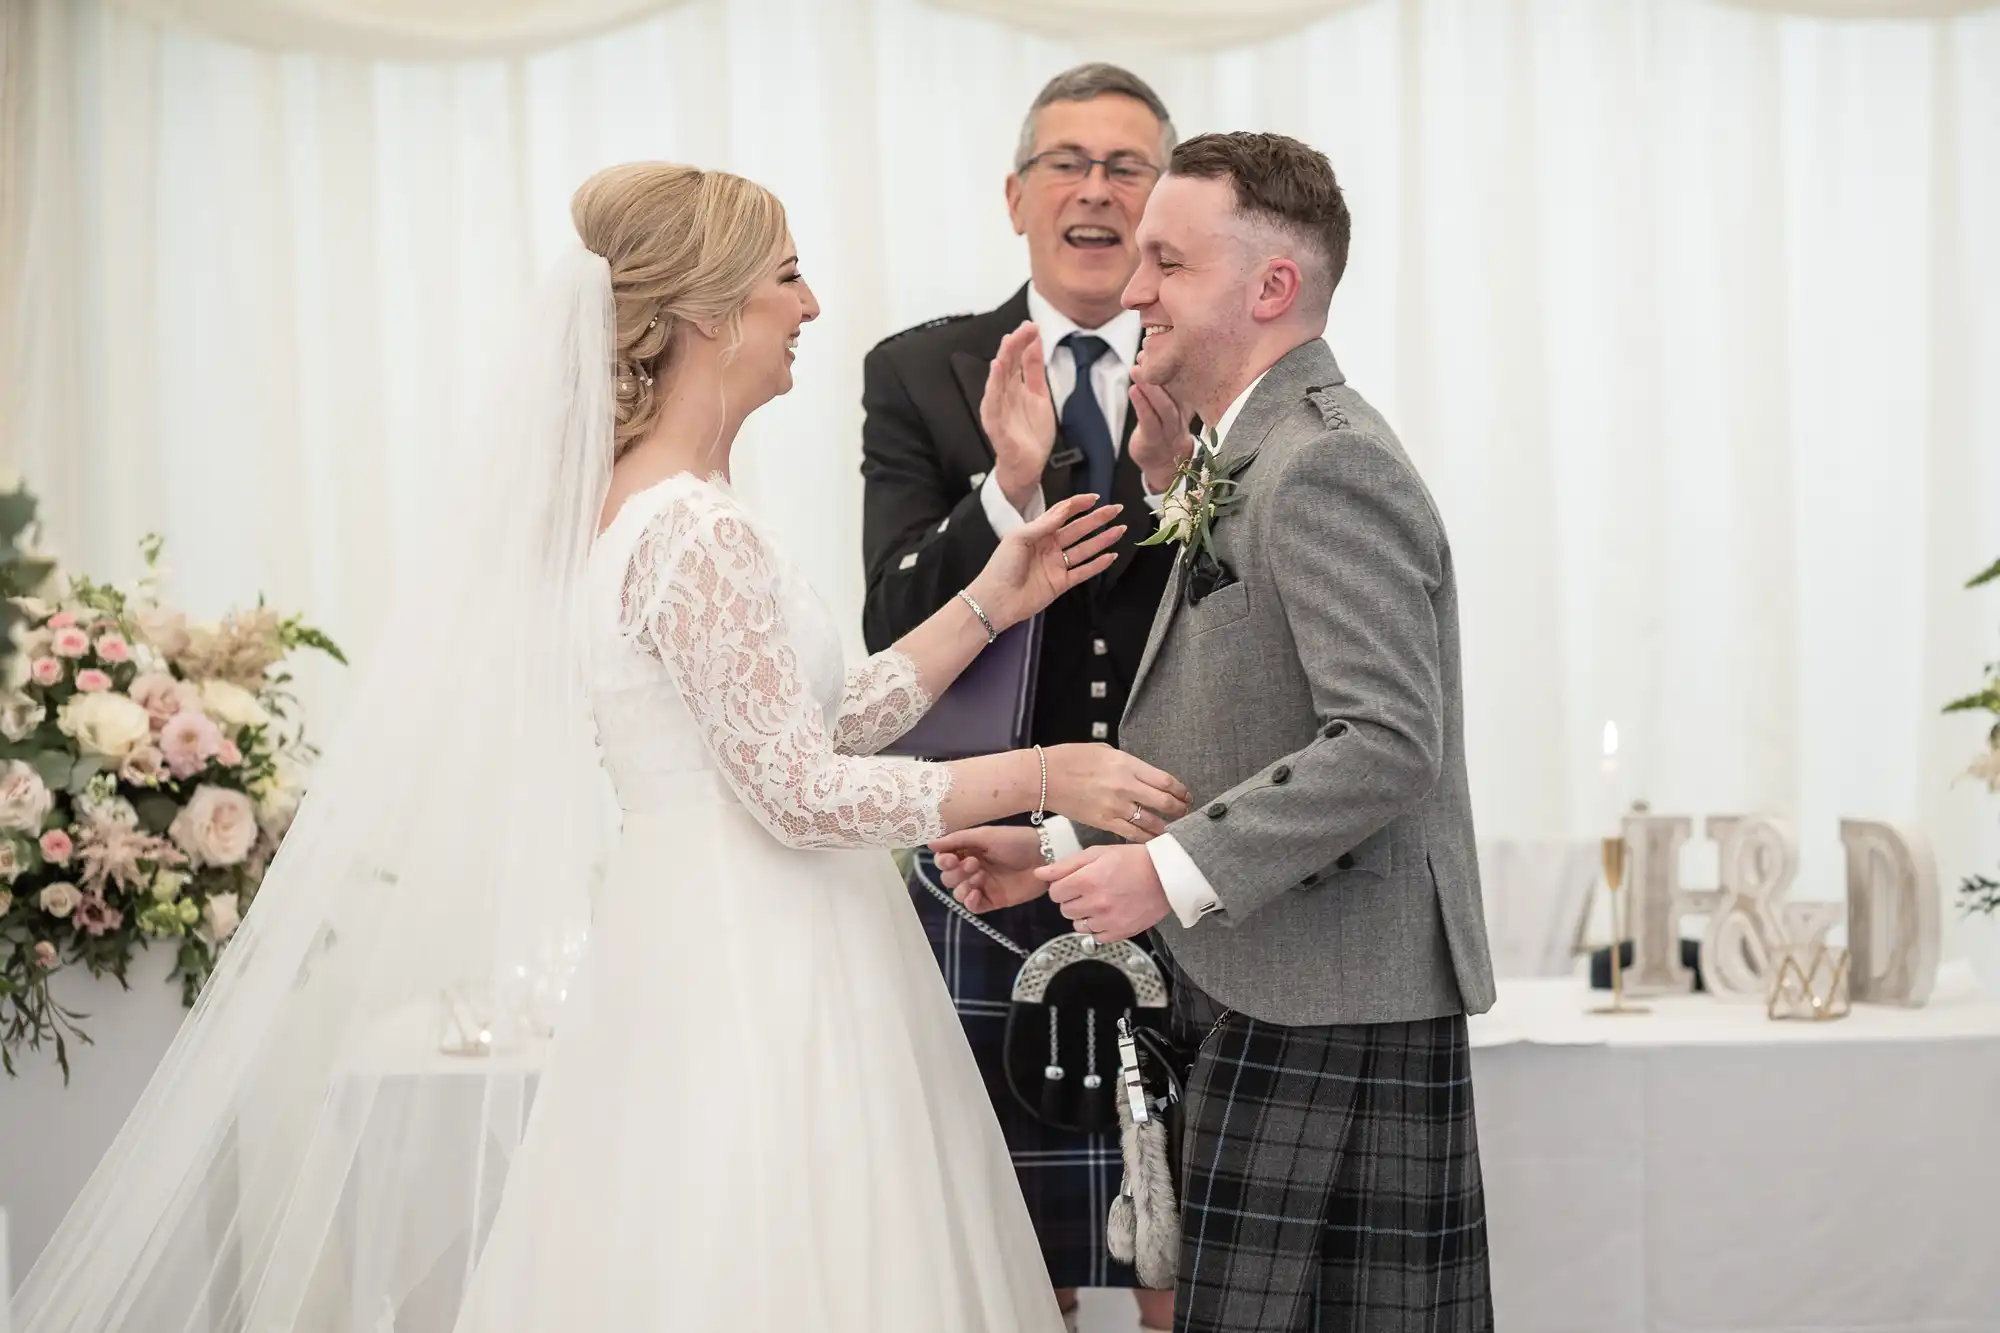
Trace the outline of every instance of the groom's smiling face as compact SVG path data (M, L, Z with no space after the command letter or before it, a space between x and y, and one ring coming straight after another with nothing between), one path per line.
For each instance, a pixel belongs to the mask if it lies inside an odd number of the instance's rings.
M1233 187L1227 182L1169 175L1157 187L1137 233L1141 259L1123 295L1123 304L1139 312L1146 334L1133 376L1138 380L1163 387L1183 403L1203 411L1219 377L1254 336L1255 326L1249 312L1254 297L1246 274Z
M1111 94L1085 100L1052 102L1036 114L1034 147L1027 166L1007 179L1007 202L1015 231L1028 239L1032 277L1037 289L1063 313L1085 327L1098 327L1119 313L1119 296L1137 261L1135 231L1162 162L1163 125L1143 103L1125 95ZM1102 165L1087 166L1079 177L1074 170L1075 157L1117 163L1115 171Z

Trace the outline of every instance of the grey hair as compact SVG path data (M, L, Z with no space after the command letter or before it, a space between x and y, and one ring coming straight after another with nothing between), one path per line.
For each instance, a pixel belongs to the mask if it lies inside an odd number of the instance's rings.
M1177 143L1176 134L1167 107L1152 87L1137 75L1119 66L1102 62L1091 62L1068 69L1051 79L1038 95L1024 118L1015 159L1015 171L1021 171L1034 153L1038 116L1041 110L1054 103L1088 101L1102 96L1119 95L1131 98L1145 105L1160 123L1162 132L1159 166L1164 169Z

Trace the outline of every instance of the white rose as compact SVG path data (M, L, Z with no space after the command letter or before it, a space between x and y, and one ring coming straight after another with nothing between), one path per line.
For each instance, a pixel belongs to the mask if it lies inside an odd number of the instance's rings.
M156 873L151 886L151 895L156 902L169 903L175 900L192 877L184 873L163 869Z
M39 834L44 819L53 807L54 797L35 770L21 760L12 760L0 772L0 830L15 830L32 835Z
M17 690L0 701L0 734L13 743L22 741L38 727L46 717L46 711L42 704ZM11 665L20 665L26 662L25 657L17 657Z
M271 720L270 715L249 691L228 681L213 679L202 682L200 688L201 708L215 721L233 733L247 728L267 726Z
M0 840L0 882L13 883L26 867L25 857L20 843L10 838ZM0 912L4 912L6 908L0 908Z
M238 893L228 892L212 895L203 907L203 916L213 940L218 943L225 941L234 933L240 924L239 902Z
M295 819L303 794L297 769L288 762L280 760L275 777L256 792L258 822L261 829L274 840L282 838Z
M47 886L41 891L38 902L44 911L57 918L68 918L82 898L75 885L67 882L58 882Z
M251 851L258 833L255 809L248 796L235 790L205 785L199 787L169 827L168 837L198 866L228 866L241 863Z
M1188 496L1185 490L1177 490L1163 501L1159 514L1159 526L1170 541L1185 542L1192 533L1193 517Z
M116 691L74 695L58 712L58 726L64 734L73 738L83 751L120 762L135 748L151 739L151 722L146 710Z

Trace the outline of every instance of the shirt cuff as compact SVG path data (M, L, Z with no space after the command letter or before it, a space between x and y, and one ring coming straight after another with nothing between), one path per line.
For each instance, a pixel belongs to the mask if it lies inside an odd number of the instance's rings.
M1156 514L1162 510L1165 497L1165 492L1156 494L1148 490L1144 492L1144 500L1149 510Z
M1144 843L1169 903L1183 927L1192 928L1203 917L1222 908L1212 887L1185 849L1168 833Z
M1039 483L1023 511L1017 511L1007 497L999 483L997 470L989 473L980 490L982 507L996 536L1002 538L1040 516L1046 509L1045 500Z
M1066 817L1054 816L1045 820L1043 827L1048 835L1049 845L1058 861L1079 854L1083 849L1071 823Z

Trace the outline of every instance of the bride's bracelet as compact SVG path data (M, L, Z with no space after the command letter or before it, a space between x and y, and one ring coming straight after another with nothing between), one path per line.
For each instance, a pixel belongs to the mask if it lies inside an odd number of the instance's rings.
M989 646L996 641L998 635L991 620L985 611L971 595L969 590L960 590L957 595L971 610L982 626L987 636L987 642Z
M1044 747L1038 744L1033 747L1040 766L1040 792L1036 810L1030 817L1031 823L1038 828L1046 821L1048 785L1048 765Z
M1030 817L1030 821L1037 831L1038 845L1044 864L1051 864L1057 859L1054 844L1047 825L1048 766L1044 748L1039 744L1034 746L1041 770L1041 786L1037 809Z

